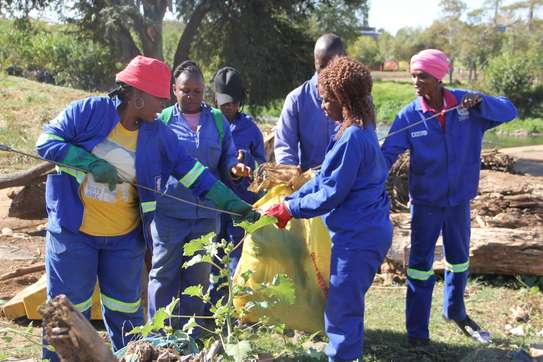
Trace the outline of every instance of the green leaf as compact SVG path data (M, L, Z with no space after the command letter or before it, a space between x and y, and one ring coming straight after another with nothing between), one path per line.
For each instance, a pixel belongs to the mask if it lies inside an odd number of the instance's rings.
M8 343L12 342L13 338L14 337L8 336L2 336L1 339L7 343Z
M172 301L165 307L165 311L171 319L172 314L173 315L175 307L176 307L180 300L179 298L172 298Z
M127 333L127 335L138 335L138 334L144 337L147 337L153 330L153 321L149 320L145 325L141 326L134 327L132 330Z
M208 246L213 244L214 242L213 240L215 236L215 232L211 232L205 235L204 235L199 238L191 240L183 246L183 256L192 256L200 251L205 251Z
M254 271L249 269L244 272L240 274L240 275L244 282L244 285L249 280L254 273Z
M162 329L165 325L165 321L170 317L166 311L165 308L159 308L152 319L152 326L153 330L158 330Z
M293 281L284 273L275 275L271 283L262 283L260 291L268 298L284 303L289 304L293 304L295 300L295 287Z
M184 332L185 332L190 335L192 332L194 328L198 327L198 325L195 318L193 317L192 317L183 325L182 330Z
M197 297L201 299L203 299L203 286L201 285L192 285L194 286L187 287L183 292L183 294L189 296L193 297Z
M276 223L277 222L277 218L267 215L262 215L262 217L254 223L251 223L247 221L243 221L236 225L242 227L245 231L246 233L251 234L260 229L268 225L271 225Z
M199 254L194 256L190 259L190 260L184 263L182 267L185 269L187 269L192 266L201 263L207 263L211 264L212 260L210 256L208 255L203 255Z
M245 361L250 354L252 350L250 343L245 340L239 342L236 344L225 344L225 350L226 354L231 357L237 362L241 362Z

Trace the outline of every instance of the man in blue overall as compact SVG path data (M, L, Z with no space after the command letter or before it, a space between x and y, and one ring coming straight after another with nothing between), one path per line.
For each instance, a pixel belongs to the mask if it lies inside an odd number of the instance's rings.
M335 128L335 123L329 119L321 108L322 100L317 89L317 80L319 71L325 68L333 57L345 55L345 49L343 41L336 34L328 33L321 36L316 42L314 50L315 74L308 80L287 95L275 132L275 142L274 149L275 159L278 164L299 165L303 171L319 166L323 162L327 147Z

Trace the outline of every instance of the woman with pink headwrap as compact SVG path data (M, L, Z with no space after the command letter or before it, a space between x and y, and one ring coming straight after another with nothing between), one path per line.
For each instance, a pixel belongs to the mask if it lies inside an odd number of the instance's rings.
M411 210L411 249L407 274L406 321L408 343L412 348L429 344L429 322L433 288L436 280L432 268L436 241L441 233L443 240L443 255L445 259L445 279L443 307L443 318L452 321L467 335L483 343L490 343L490 334L482 329L467 315L463 297L468 278L470 231L470 200L477 195L480 169L480 158L482 139L485 131L515 118L517 113L515 106L506 97L495 97L458 89L446 89L441 81L449 70L449 60L441 50L426 49L413 56L410 63L410 71L417 98L399 112L382 147L389 169L403 151L410 150L409 187ZM426 121L421 121L436 114L440 115Z

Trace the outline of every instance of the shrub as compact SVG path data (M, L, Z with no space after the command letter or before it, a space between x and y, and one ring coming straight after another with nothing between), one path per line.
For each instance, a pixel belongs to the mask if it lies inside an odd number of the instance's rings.
M531 62L524 57L505 53L497 57L490 61L486 69L486 74L488 85L491 91L507 97L518 107L521 117L525 117L531 114L535 115L538 111L537 109L543 99L543 86L534 86L535 79Z
M24 27L16 25L14 21L6 20L0 20L0 64L5 70L22 69L24 76L38 78L42 74L51 75L44 78L50 81L54 79L55 84L88 90L105 89L113 85L113 77L117 69L115 62L111 57L109 49L96 43L73 32L70 26L51 25L35 21Z

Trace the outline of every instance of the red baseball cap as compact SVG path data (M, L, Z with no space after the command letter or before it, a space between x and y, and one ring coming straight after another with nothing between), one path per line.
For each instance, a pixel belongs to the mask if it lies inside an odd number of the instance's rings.
M171 72L168 66L160 60L139 55L132 59L128 65L120 72L116 74L116 81L125 83L135 88L157 97L166 99L170 99L170 92Z

